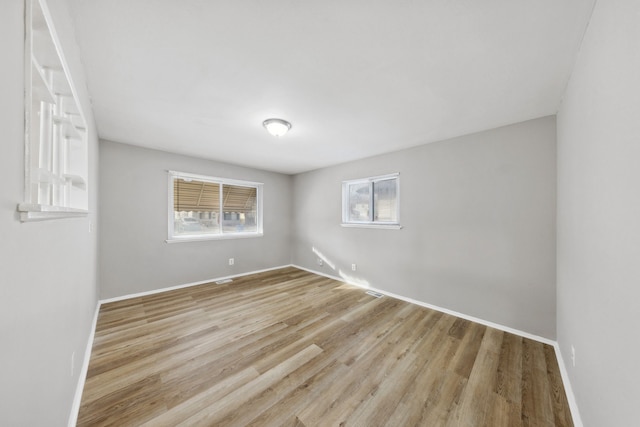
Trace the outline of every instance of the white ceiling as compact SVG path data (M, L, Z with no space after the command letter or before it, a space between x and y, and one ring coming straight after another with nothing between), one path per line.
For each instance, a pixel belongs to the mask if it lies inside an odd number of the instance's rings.
M100 138L292 174L556 113L595 0L323 0L72 0L72 9ZM294 124L290 133L278 139L266 133L261 121L273 117L283 118Z

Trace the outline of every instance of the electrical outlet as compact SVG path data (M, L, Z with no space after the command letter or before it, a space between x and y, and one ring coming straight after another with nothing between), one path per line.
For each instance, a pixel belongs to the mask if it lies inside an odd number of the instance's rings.
M573 345L571 347L571 358L573 367L575 367L575 349Z
M356 271L357 270L357 266L355 263L351 265L351 267L352 271Z
M232 266L233 266L235 261L234 262L234 258L229 258L229 265Z
M324 263L322 259L318 258L317 260L317 264L320 266L323 266Z

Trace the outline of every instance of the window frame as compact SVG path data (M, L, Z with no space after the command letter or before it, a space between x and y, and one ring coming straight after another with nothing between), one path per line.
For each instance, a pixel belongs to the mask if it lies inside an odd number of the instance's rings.
M167 218L168 234L167 243L174 243L213 240L218 240L248 238L259 237L263 237L263 183L210 176L169 170L168 173L168 205ZM176 179L183 179L186 178L192 180L220 184L221 186L229 185L256 188L256 231L231 232L215 234L187 235L175 235L174 208L174 183ZM219 218L223 218L224 212L222 202L220 208ZM223 192L222 187L220 193L222 196Z
M342 227L378 228L383 229L401 229L400 218L400 173L389 174L350 180L346 180L342 182ZM383 221L375 220L374 204L374 190L375 182L394 180L396 185L396 204L395 209L396 217L396 221ZM360 185L363 184L369 184L369 219L365 221L354 221L349 219L350 195L349 188L353 185Z

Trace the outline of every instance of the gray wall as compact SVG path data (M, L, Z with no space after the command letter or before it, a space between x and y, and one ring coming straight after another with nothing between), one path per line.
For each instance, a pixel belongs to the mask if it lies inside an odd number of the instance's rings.
M636 0L598 0L558 116L558 339L585 426L623 426L638 425L637 406L640 401L638 362L640 350L640 198L640 21L640 3ZM571 345L575 346L576 356L575 368L571 362Z
M90 168L89 185L91 214L88 218L55 220L22 224L15 209L24 196L24 134L23 67L24 27L23 0L3 0L0 16L0 52L2 56L0 71L0 126L2 133L0 165L0 243L0 426L61 426L67 424L97 301L97 233L88 231L90 222L96 223L97 193L97 140L81 65L65 0L48 0L84 111L88 114ZM74 372L71 376L71 356L75 352Z
M101 219L100 262L101 298L108 298L290 264L291 176L285 175L105 141L100 141L100 147ZM264 237L177 243L167 243L167 205L168 197L167 170L171 170L264 183ZM235 257L235 266L229 266L227 260Z
M555 117L547 117L505 127L294 176L294 239L292 255L295 264L490 321L548 338L555 339L555 197L556 168ZM341 180L400 172L402 230L341 228ZM313 248L330 261L320 268ZM351 263L356 263L358 270L351 272Z

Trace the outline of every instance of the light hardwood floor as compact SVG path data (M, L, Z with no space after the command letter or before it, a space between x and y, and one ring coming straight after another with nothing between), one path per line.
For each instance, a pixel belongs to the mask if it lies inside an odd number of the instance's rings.
M78 420L80 426L408 426L573 426L553 347L389 297L377 298L368 295L361 289L290 267L235 279L227 285L206 284L102 305Z

